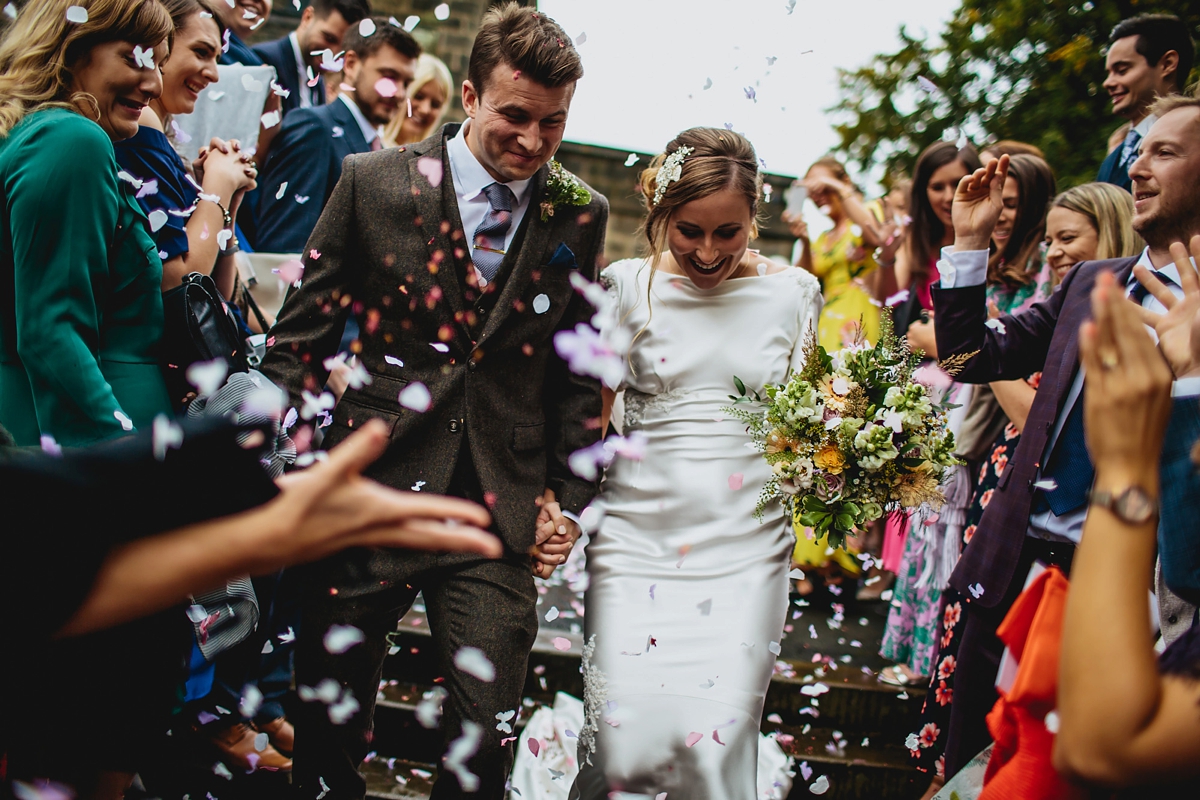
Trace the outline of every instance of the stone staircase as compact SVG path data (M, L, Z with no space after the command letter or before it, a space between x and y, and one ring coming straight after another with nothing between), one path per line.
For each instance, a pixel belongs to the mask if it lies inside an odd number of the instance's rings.
M882 603L856 605L836 603L832 606L792 605L792 619L766 700L762 731L775 734L784 751L795 758L798 772L790 798L813 797L810 788L823 775L830 786L823 796L838 800L891 798L916 800L929 780L913 768L903 741L916 728L924 688L907 691L878 682L876 674L885 664L876 654L888 606ZM375 720L374 756L363 767L368 780L368 797L377 800L427 798L443 749L440 731L423 728L414 714L423 694L434 687L440 676L420 602L401 622L394 641L399 653L387 660ZM540 706L552 704L556 691L582 697L580 666L583 627L575 612L566 611L551 622L544 622L531 657L517 735L528 717ZM555 585L540 585L539 615L544 619L549 608L578 609L578 595L562 579ZM551 642L557 638L570 640L569 650L558 650Z

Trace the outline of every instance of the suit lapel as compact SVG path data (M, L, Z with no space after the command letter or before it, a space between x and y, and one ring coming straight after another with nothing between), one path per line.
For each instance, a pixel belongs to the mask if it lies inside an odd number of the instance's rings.
M534 175L529 202L521 225L526 227L519 251L515 255L515 260L492 313L487 320L480 336L480 344L494 333L507 317L514 307L514 301L521 297L530 281L534 270L541 265L542 257L554 222L542 222L540 207L544 194L549 171L548 166L544 166Z
M428 254L428 263L436 268L435 278L442 290L443 298L464 336L470 339L470 333L463 319L463 298L458 265L469 257L466 239L459 213L452 175L445 151L445 140L457 133L457 126L446 125L437 135L411 146L416 156L408 160L408 182L418 214L419 224ZM443 179L439 187L432 187L419 167L422 159L433 159L442 164ZM458 232L461 238L453 238L453 232Z
M1091 289L1099 272L1095 270L1089 277L1087 286L1073 293L1074 301L1068 307L1065 303L1056 326L1066 326L1065 330L1069 332L1059 365L1060 387L1059 407L1060 411L1074 381L1079 354L1078 329L1091 315ZM1139 257L1133 257L1113 263L1112 270L1118 286L1125 286Z
M343 131L344 143L349 151L354 154L366 152L370 150L369 144L365 141L361 128L346 104L339 99L334 103L328 106L330 117Z

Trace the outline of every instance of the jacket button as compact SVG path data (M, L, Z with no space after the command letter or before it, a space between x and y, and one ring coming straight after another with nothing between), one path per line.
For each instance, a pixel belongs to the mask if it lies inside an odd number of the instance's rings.
M461 421L456 419L451 419L448 424L448 429L450 433L459 433L461 428Z
M1172 624L1176 624L1178 620L1178 616L1173 614L1168 617L1168 623Z
M472 360L468 362L468 369L473 370L477 368L477 364L478 362L474 360Z

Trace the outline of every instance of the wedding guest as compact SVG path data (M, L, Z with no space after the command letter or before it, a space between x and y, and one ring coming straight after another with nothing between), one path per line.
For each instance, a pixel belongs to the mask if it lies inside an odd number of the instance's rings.
M449 103L453 90L453 81L450 71L443 61L430 53L422 53L418 58L414 78L408 89L409 108L404 108L384 127L383 142L385 147L393 147L422 141L436 131L449 108Z
M218 63L226 65L239 64L249 66L258 66L265 63L246 42L252 32L269 20L271 13L271 0L220 0L213 3L213 11L223 29L222 36L228 35L226 48L223 43Z
M980 151L980 160L983 165L1004 155L1014 156L1019 155L1029 155L1045 160L1045 156L1042 150L1034 145L1014 140L999 140Z
M895 275L898 288L909 293L907 299L897 304L894 318L896 331L906 331L911 324L933 308L930 289L938 280L937 251L953 242L951 211L958 182L980 166L979 158L970 144L960 148L951 142L940 142L929 146L921 154L916 163L909 206L911 219L904 245L896 255ZM936 357L936 342L921 341L917 344L931 356Z
M1056 196L1046 217L1046 264L1050 271L1051 287L1057 286L1076 263L1136 256L1145 246L1132 227L1133 199L1127 192L1111 184L1088 183ZM911 752L921 770L935 774L933 788L940 788L943 772L944 735L949 727L951 699L956 685L954 669L970 603L951 586L945 588L936 640L939 649L933 663L940 667L931 678L918 729L927 734ZM977 482L963 537L963 548L969 543L1015 451L1033 403L1040 375L1035 374L1027 380L997 381L989 385L1009 421L986 459L977 468Z
M1173 96L1158 101L1150 110L1157 118L1130 169L1135 199L1134 228L1149 245L1140 257L1085 263L1069 271L1059 291L1027 311L988 324L983 299L983 277L986 273L986 233L1001 212L1006 156L962 184L955 203L955 246L943 251L941 288L937 292L939 351L966 360L958 379L980 383L1043 372L1021 439L950 582L972 607L962 634L946 756L946 774L953 774L990 740L983 719L995 701L994 678L1002 647L994 632L1022 586L1034 559L1068 570L1086 515L1087 491L1094 473L1084 444L1083 407L1077 400L1084 385L1083 373L1073 367L1078 348L1077 327L1091 308L1087 299L1099 273L1110 270L1128 293L1150 311L1161 311L1170 295L1182 292L1168 247L1171 242L1200 233L1200 100ZM1143 296L1133 277L1135 263L1139 280L1145 280L1152 265L1170 279L1171 286Z
M645 453L637 462L618 458L606 472L603 491L595 504L601 523L588 548L584 670L586 715L579 741L580 770L571 797L598 800L617 790L649 798L664 792L682 797L755 798L761 717L786 614L791 525L779 505L772 505L762 525L754 516L758 493L770 477L770 467L748 448L744 424L732 419L718 422L735 371L752 387L782 382L803 364L804 341L815 329L822 304L819 283L807 272L771 263L746 248L754 237L762 180L753 146L741 136L723 129L695 128L679 133L641 175L642 196L647 200L647 258L614 262L602 275L616 301L602 330L632 343L628 371L620 386L605 387L605 409L610 409L618 388L625 391L625 436L635 430L646 437ZM721 734L695 740L718 720Z
M608 213L608 202L554 162L583 65L567 34L541 11L509 1L486 12L476 37L461 95L468 122L415 145L351 156L303 254L305 279L284 303L262 371L288 390L293 406L305 411L294 435L304 437L314 425L305 393L324 383L346 319L355 316L362 331L360 360L373 382L349 387L334 409L324 442L338 442L369 418L387 419L392 427L391 446L371 474L400 489L415 485L488 504L507 553L501 560L433 559L399 553L349 552L308 569L303 600L304 625L297 638L296 681L309 686L332 677L362 708L339 726L316 704L299 705L294 770L302 797L362 798L365 784L356 768L369 750L380 666L388 650L386 636L421 591L429 611L433 645L449 693L440 723L446 743L462 756L439 773L433 796L458 797L472 786L480 797L501 798L512 762L512 739L497 728L497 715L518 708L538 621L534 575L547 577L563 562L581 531L563 512L578 515L592 501L599 481L573 474L567 456L599 442L600 381L573 373L554 349L554 335L586 324L595 311L568 279L572 275L595 279ZM332 625L353 624L366 634L350 658L331 653L323 645L324 632ZM471 660L455 666L463 647L476 648L496 670L487 682ZM538 504L553 522L554 535L538 541Z
M1200 699L1196 679L1200 665L1200 628L1192 627L1156 659L1145 605L1155 553L1160 504L1170 503L1167 475L1159 476L1160 455L1180 417L1189 417L1193 436L1200 423L1195 383L1200 374L1200 354L1189 331L1195 328L1200 286L1193 259L1200 256L1200 238L1191 239L1192 260L1182 243L1172 244L1173 267L1184 290L1181 302L1158 281L1153 290L1172 306L1167 314L1155 321L1158 347L1142 322L1150 315L1125 300L1123 287L1110 275L1101 275L1091 296L1095 321L1085 323L1079 335L1081 363L1088 376L1083 398L1087 446L1095 465L1095 481L1082 540L1075 559L1062 630L1057 700L1060 724L1054 750L1054 764L1065 777L1126 796L1188 796L1194 791L1200 754L1200 723L1193 712ZM1187 455L1195 440L1182 441L1185 469L1194 472L1196 466ZM1194 550L1196 523L1194 514L1184 522ZM1150 148L1155 132L1152 128L1146 145ZM1140 186L1135 163L1134 187Z
M172 115L192 113L200 91L218 80L217 62L223 31L211 0L162 0L175 26L173 46L161 65L163 90L142 112L137 133L115 145L117 164L138 183L138 200L144 212L163 214L163 225L153 234L163 266L162 291L179 286L184 276L194 272L211 275L225 298L232 298L236 273L233 255L238 250L231 226L246 191L254 188L257 171L237 141L227 143L217 139L201 152L191 175L166 134ZM193 183L192 174L196 176L199 188Z
M1107 77L1103 85L1112 100L1112 113L1127 120L1130 126L1121 145L1112 149L1101 165L1097 179L1130 190L1132 182L1127 169L1137 157L1140 144L1154 121L1150 108L1157 98L1180 92L1186 87L1194 56L1194 46L1185 23L1177 16L1162 14L1143 14L1122 21L1111 31L1106 59Z
M335 103L300 109L286 118L263 168L257 220L256 248L265 252L294 253L301 252L340 176L344 157L383 148L380 129L406 105L406 91L413 78L420 47L410 34L377 16L373 33L365 37L357 25L346 34L344 60L344 82L355 90L342 93Z
M289 93L282 99L281 110L285 120L292 110L324 105L326 100L324 72L338 70L332 66L336 55L350 46L343 44L347 33L372 13L368 0L313 0L303 11L297 28L286 36L279 39L254 45L251 49L263 62L275 68L278 82ZM383 25L390 27L387 18L383 18Z
M957 393L953 401L964 407L961 415L955 415L956 454L967 463L945 481L946 504L939 511L935 522L920 522L919 515L908 535L880 653L898 664L883 671L882 680L900 685L923 682L930 676L937 647L943 591L961 550L960 539L969 540L975 507L982 511L990 499L990 477L997 462L1011 445L1003 436L1009 420L989 385ZM1050 270L1043 265L1039 252L1045 233L1046 214L1055 189L1055 180L1048 164L1037 156L1019 155L1012 158L1004 188L1003 209L992 231L986 293L987 303L996 315L1017 313L1048 297L1053 286ZM909 334L921 326L937 327L933 321L913 325ZM1007 382L997 382L1000 393L1010 390ZM1027 386L1023 378L1014 382Z

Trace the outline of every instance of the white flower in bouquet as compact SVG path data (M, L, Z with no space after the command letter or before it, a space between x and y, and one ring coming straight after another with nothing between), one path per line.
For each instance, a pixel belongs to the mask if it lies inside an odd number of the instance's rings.
M896 459L899 454L892 439L893 431L888 427L872 423L858 432L855 436L853 444L855 451L861 455L857 462L859 466L868 471L874 471L880 469L886 462Z
M824 415L824 405L817 390L806 381L795 381L788 384L784 390L776 396L776 403L786 422L790 425L801 425L805 423L820 422Z

